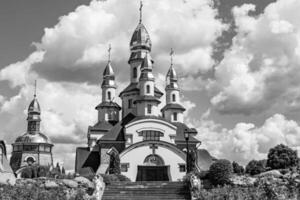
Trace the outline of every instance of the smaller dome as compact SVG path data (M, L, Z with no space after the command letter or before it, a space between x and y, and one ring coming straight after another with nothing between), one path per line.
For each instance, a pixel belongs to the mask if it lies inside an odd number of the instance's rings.
M28 112L29 114L34 113L40 114L41 112L40 106L36 97L34 97L34 98L31 102L28 108Z
M45 135L41 133L35 134L26 133L23 135L18 137L15 141L15 143L46 143L51 144L51 142L49 138Z
M175 70L172 65L171 66L168 71L167 76L167 78L171 79L170 80L170 82L177 81L177 75Z
M148 50L151 50L151 46L152 46L149 34L145 27L142 23L139 23L134 32L131 39L130 44L130 48L131 50L138 49L142 49L144 48Z
M109 61L106 66L103 72L103 76L105 77L106 76L114 76L114 72L112 66L111 67L111 62Z

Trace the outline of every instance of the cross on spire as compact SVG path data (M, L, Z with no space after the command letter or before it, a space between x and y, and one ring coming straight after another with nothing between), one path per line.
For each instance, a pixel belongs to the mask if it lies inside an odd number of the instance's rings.
M111 44L109 44L108 53L108 60L110 63L111 59L111 51L112 47L111 49Z
M170 55L171 63L171 67L173 64L173 58L174 52L173 48L171 48Z
M34 87L34 99L36 97L37 85L37 80L35 80Z
M140 1L140 6L139 10L140 12L140 16L139 23L143 22L142 21L142 11L143 3L144 2Z

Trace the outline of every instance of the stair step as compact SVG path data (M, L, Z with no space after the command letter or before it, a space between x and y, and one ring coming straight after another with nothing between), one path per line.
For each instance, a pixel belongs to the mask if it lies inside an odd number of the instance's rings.
M106 186L103 196L103 200L142 200L165 200L163 199L182 200L191 199L189 189L187 185L183 182L171 182L149 181L147 182L119 182L111 184Z

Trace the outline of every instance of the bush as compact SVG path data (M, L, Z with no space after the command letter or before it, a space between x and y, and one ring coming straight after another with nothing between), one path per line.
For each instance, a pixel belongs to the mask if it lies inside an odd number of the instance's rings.
M296 167L298 163L298 160L297 151L295 151L290 148L289 147L282 144L280 144L269 150L267 162L267 166L271 168L272 169L286 169L292 167Z
M119 174L121 173L120 164L120 159L118 154L113 153L110 157L109 173L110 174Z
M260 174L261 173L266 171L266 166L265 168L266 162L265 160L258 160L260 161L254 160L252 160L247 164L246 169L246 173L252 175Z
M240 165L236 162L234 161L232 164L233 169L233 173L235 173L239 175L245 174L244 173L244 167Z
M222 185L229 184L230 182L230 178L232 174L232 166L230 161L223 159L217 161L210 166L209 173L209 178L212 184L215 185Z
M108 185L109 185L115 182L130 182L130 179L127 177L121 174L101 174L101 175L103 178L104 183Z

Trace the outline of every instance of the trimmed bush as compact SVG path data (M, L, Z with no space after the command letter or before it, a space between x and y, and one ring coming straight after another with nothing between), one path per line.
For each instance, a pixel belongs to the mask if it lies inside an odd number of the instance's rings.
M210 166L209 173L209 178L212 184L215 185L221 185L230 184L230 178L232 174L232 165L230 161L223 159L217 161Z
M244 167L240 165L236 162L234 161L232 164L233 169L233 173L235 173L239 175L245 174L244 173Z
M246 169L246 173L252 175L256 175L266 171L266 166L265 168L266 162L265 160L258 160L260 161L254 160L252 160L247 164Z
M297 151L292 150L292 149L285 145L281 144L280 144L269 150L267 162L267 166L271 168L272 169L285 169L293 167L296 167L298 163L298 160Z

